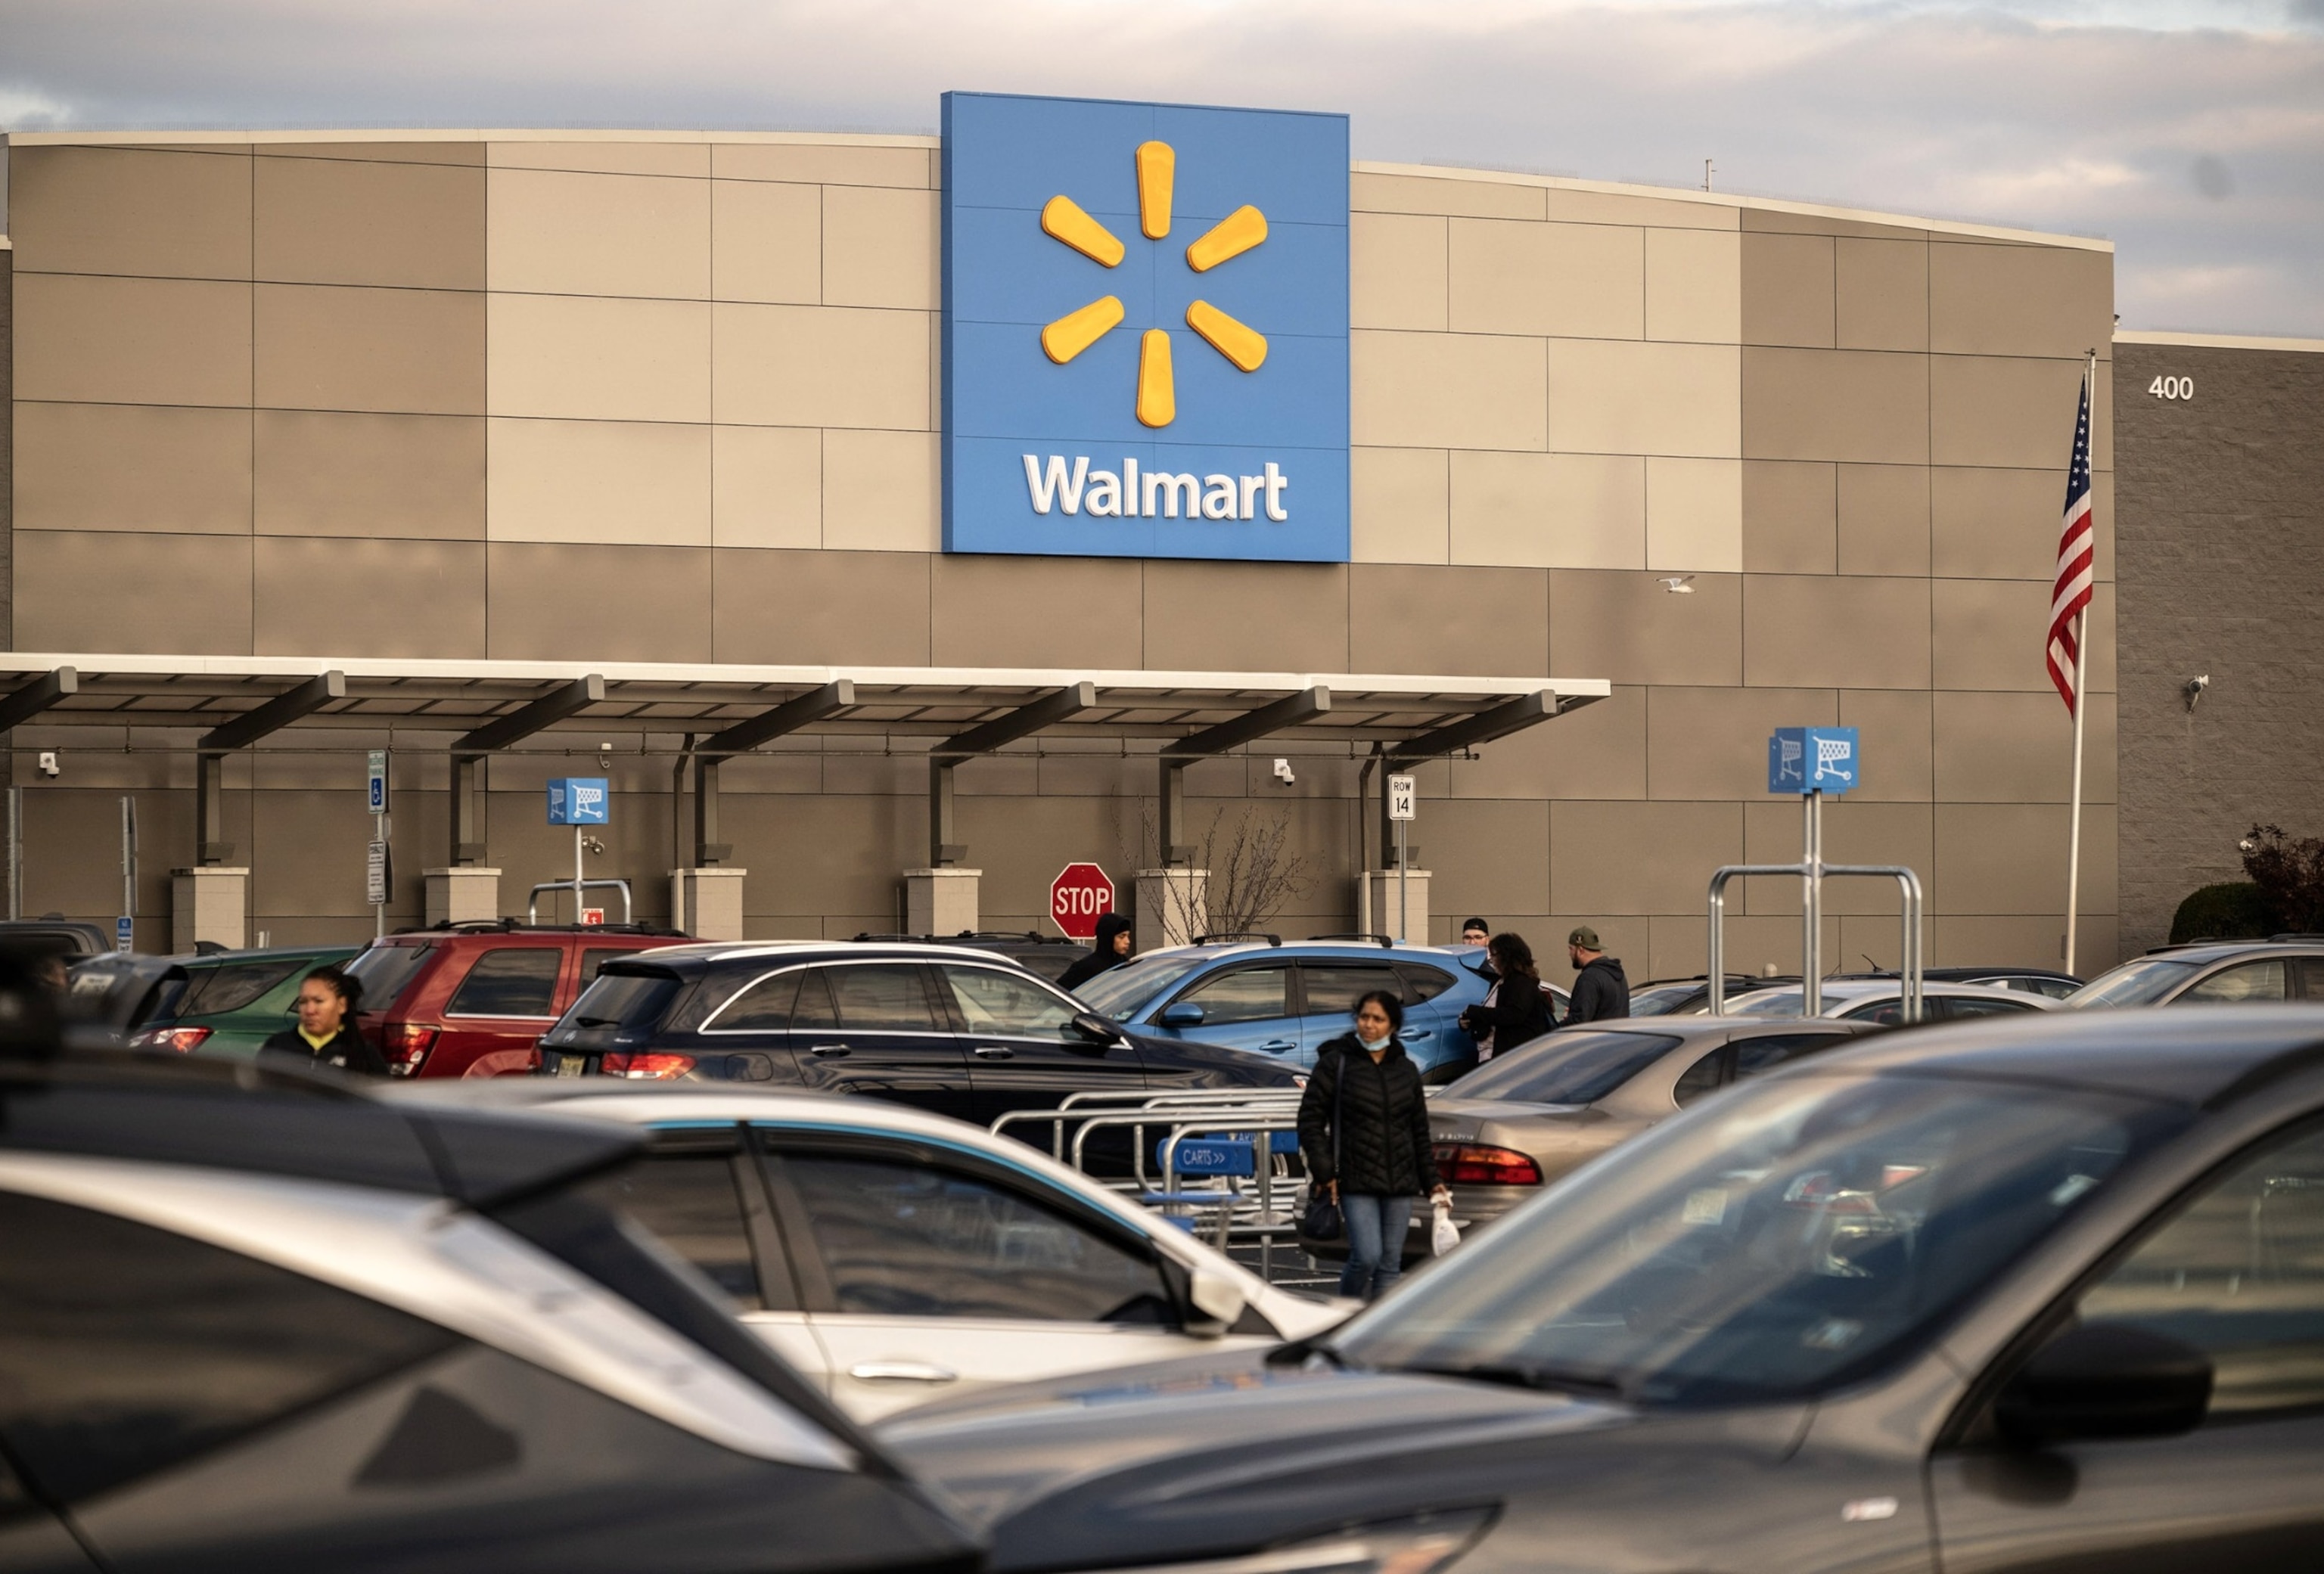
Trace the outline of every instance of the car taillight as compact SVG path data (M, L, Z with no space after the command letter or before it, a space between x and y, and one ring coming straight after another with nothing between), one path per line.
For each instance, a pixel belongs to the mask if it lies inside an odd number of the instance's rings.
M412 1023L392 1023L384 1027L383 1050L390 1075L411 1078L419 1073L440 1033L438 1026Z
M193 1052L212 1035L212 1028L199 1026L148 1029L135 1036L133 1044L137 1048L160 1050L183 1054Z
M680 1078L692 1071L696 1063L695 1057L681 1054L663 1052L639 1052L635 1053L607 1053L602 1056L600 1069L604 1074L634 1079L671 1080Z
M1469 1145L1440 1144L1434 1146L1434 1160L1441 1177L1450 1185L1536 1185L1542 1183L1542 1174L1536 1162L1529 1155L1505 1148Z

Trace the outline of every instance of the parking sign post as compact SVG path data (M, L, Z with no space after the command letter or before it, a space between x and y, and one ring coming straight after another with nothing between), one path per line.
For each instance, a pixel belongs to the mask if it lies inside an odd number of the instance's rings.
M375 938L384 936L384 919L392 882L387 816L390 793L389 751L374 749L367 753L366 805L374 820L374 836L366 847L366 897L375 911Z
M1408 941L1408 904L1406 826L1415 818L1416 794L1415 778L1409 775L1391 775L1387 779L1389 818L1396 827L1397 845L1398 918L1397 938L1400 943Z
M575 873L570 882L549 882L534 888L535 899L542 890L567 888L568 883L575 898L576 921L585 924L593 922L583 905L587 888L615 888L622 894L624 924L631 921L629 883L624 879L589 880L586 877L586 826L610 824L609 778L552 778L547 785L548 823L551 825L569 825L574 828ZM529 907L528 922L535 921L538 914ZM601 909L595 922L604 921Z
M1821 1012L1821 888L1825 877L1866 877L1895 879L1900 889L1901 913L1900 991L1903 1020L1918 1021L1923 1016L1922 888L1916 873L1907 866L1826 864L1821 854L1821 808L1825 793L1843 794L1858 785L1859 758L1856 728L1778 728L1768 742L1768 791L1800 796L1803 803L1803 851L1801 863L1722 866L1712 874L1708 893L1708 1015L1723 1014L1725 975L1723 936L1724 890L1732 879L1753 876L1799 875L1803 893L1803 1016L1813 1017Z

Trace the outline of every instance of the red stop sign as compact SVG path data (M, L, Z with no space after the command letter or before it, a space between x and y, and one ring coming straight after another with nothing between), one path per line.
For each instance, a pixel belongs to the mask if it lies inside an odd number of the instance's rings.
M1053 881L1050 889L1050 914L1062 934L1082 940L1094 939L1099 917L1112 910L1116 888L1102 869L1093 863L1075 862L1067 865Z

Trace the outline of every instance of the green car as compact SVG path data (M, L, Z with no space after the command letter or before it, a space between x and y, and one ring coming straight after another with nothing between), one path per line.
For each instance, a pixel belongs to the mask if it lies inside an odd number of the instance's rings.
M267 1038L297 1024L294 1002L301 980L316 966L345 963L364 949L360 946L333 944L225 952L179 959L188 977L183 986L169 994L154 1015L134 1030L133 1042L137 1047L252 1059Z

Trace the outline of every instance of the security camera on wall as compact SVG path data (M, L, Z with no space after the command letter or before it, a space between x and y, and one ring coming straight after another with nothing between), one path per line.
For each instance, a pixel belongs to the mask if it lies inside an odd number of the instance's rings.
M37 758L37 767L42 776L52 778L60 776L62 770L58 751L41 751Z
M1289 786L1296 782L1296 775L1287 759L1278 757L1274 759L1272 772L1274 777L1281 785Z

